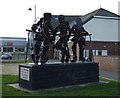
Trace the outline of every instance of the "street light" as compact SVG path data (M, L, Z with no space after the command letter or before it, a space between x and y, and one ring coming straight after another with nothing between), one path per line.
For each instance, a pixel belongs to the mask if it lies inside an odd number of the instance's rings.
M36 5L34 5L34 23L36 23ZM31 7L27 10L32 11L32 8Z
M29 48L30 50L29 45L30 38L29 40L31 30L27 30L26 28L26 31L28 31L28 40L26 53L25 56L26 54L25 59L25 64L27 62L28 54L28 52L30 52ZM33 8L34 8L34 23L36 23L36 6L35 4ZM27 10L32 11L33 10L31 7ZM34 34L33 35L34 37Z

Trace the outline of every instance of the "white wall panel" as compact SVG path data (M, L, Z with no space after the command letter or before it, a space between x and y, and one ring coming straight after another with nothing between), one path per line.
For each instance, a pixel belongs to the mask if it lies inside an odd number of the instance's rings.
M92 40L97 41L118 41L119 40L118 37L118 20L116 19L102 18L94 18L92 19L85 24L84 27L88 32L92 34ZM88 38L87 36L87 40L90 40Z

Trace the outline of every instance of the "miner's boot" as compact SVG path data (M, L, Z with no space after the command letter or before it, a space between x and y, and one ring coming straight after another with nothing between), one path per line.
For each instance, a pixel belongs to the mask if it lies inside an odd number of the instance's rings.
M47 56L46 58L42 59L41 60L41 64L45 64L48 60Z
M73 60L70 61L72 62L76 62L77 61L77 57L75 56L74 55Z
M31 54L31 57L34 63L35 63L35 55L33 54Z
M70 56L71 55L67 55L65 61L65 62L69 62Z
M64 57L66 57L62 55L61 62L64 63Z

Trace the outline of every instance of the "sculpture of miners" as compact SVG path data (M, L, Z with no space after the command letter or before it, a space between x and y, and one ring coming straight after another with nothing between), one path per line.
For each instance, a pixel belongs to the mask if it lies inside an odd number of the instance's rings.
M78 43L79 49L79 61L84 61L85 60L83 56L83 53L85 45L85 37L84 36L88 35L88 33L84 28L82 25L82 21L80 17L76 17L76 24L73 25L71 29L71 33L73 34L73 38L70 40L73 42L72 49L73 54L73 58L72 62L78 61L77 60L77 49L76 48Z
M69 41L70 33L70 28L69 23L65 21L65 19L64 15L59 15L58 19L59 21L59 25L55 28L54 33L54 35L57 35L58 30L60 32L59 37L60 37L58 41L57 41L55 46L57 50L60 50L61 52L62 57L61 58L61 62L68 62L70 57L69 52L68 46L67 42Z
M35 24L32 26L32 31L35 32L35 45L33 60L35 64L38 64L38 61L41 56L41 63L46 63L48 60L47 54L49 50L49 43L53 37L53 33L52 35L53 31L53 29L51 25L51 17L52 17L51 13L44 13L44 17L39 20L41 21L39 21ZM43 44L43 48L42 53L40 53L40 49L42 42Z

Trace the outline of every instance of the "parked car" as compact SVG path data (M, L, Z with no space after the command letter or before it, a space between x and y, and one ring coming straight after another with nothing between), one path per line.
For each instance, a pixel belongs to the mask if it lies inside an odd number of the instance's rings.
M12 54L10 53L3 53L5 54L1 55L1 59L12 59Z

